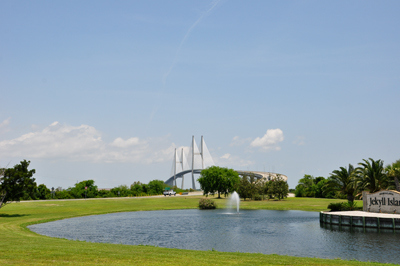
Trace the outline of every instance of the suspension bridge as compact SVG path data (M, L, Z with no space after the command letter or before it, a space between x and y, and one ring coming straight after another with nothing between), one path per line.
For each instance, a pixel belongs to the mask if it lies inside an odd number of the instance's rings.
M196 184L194 176L196 174L200 174L202 170L215 165L210 153L204 141L203 135L201 137L200 150L198 147L195 140L194 136L192 136L192 143L187 153L185 155L185 148L182 148L178 151L175 147L174 157L171 171L170 176L164 183L170 186L177 186L177 179L182 179L181 184L181 188L184 189L185 177L186 174L191 174L192 188L196 190ZM250 171L235 170L240 176L247 175L252 175L259 180L260 179L267 181L274 180L279 175L283 180L287 181L287 176L285 175L270 172Z

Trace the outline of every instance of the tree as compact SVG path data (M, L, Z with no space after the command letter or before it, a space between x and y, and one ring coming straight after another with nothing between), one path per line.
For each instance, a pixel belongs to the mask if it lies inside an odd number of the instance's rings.
M84 198L85 196L88 198L92 198L96 197L98 193L98 189L97 186L94 185L94 180L86 180L75 184L75 186L71 188L68 188L68 190L70 194L73 198ZM85 187L87 187L86 191L85 192Z
M25 193L29 195L36 193L36 187L35 178L31 177L35 174L35 169L29 170L28 169L30 161L23 160L12 168L5 169L1 169L0 174L0 208L2 207L11 201L19 201L23 197Z
M197 179L200 184L201 188L204 192L204 196L209 193L214 193L218 192L218 199L221 193L229 193L235 191L239 182L239 176L237 172L232 169L224 168L216 166L213 166L206 169L202 170L199 178Z
M142 192L143 194L143 189L142 184L138 181L136 182L135 182L131 185L131 189L132 193L136 196L141 195Z
M127 185L120 185L120 186L112 188L109 192L108 195L112 197L127 197L131 195L132 195L132 191L129 189Z
M295 190L296 197L313 197L315 196L315 192L313 189L314 181L314 177L311 175L307 175L306 173L303 178L298 181L298 185L296 187L296 192Z
M245 200L248 198L252 199L256 193L257 191L256 179L254 174L243 174L239 181L238 192L239 196Z
M275 179L271 181L272 183L272 188L275 199L276 198L279 200L286 198L289 192L289 187L286 181L278 174Z
M267 181L264 179L260 179L255 182L256 195L254 195L254 199L258 198L260 200L264 200L264 195L268 193L264 193L269 191L266 189L266 185L268 188L268 181Z
M50 189L49 189L45 186L47 185L41 184L37 187L37 198L40 199L44 200L45 199L50 199L51 197L51 193Z
M73 197L68 190L63 189L60 187L59 187L55 190L55 194L54 195L56 199L73 199Z
M313 189L315 193L315 197L318 198L328 198L333 196L334 194L328 192L324 190L324 188L327 183L328 179L326 179L323 177L316 177L314 181Z
M400 176L400 160L397 160L397 161L391 164L392 165L387 165L385 168L386 173L389 179L390 183L394 183L394 185L392 184L391 186L395 188L398 191L400 191L400 186L399 182Z
M344 195L346 196L349 202L353 202L354 200L356 189L356 182L355 184L356 176L356 170L353 166L350 163L347 170L345 167L340 167L340 170L333 170L326 184L325 188L329 188L331 190L339 191Z
M149 182L148 185L149 194L155 195L159 195L163 194L164 188L164 181L160 180L153 180Z
M273 180L269 181L268 181L264 183L263 190L263 194L267 195L268 199L272 199L274 195L274 193Z
M376 161L371 158L368 160L363 159L364 162L358 163L362 167L358 167L356 171L358 176L357 179L357 183L360 189L364 190L365 189L372 193L376 192L382 189L386 189L388 187L389 183L388 177L383 166L383 160L378 160Z
M327 189L326 186L328 179L325 178L321 176L315 177L311 175L310 175L305 174L303 178L299 180L295 190L294 191L296 197L304 197L327 198L331 198L333 197L335 193L330 190Z

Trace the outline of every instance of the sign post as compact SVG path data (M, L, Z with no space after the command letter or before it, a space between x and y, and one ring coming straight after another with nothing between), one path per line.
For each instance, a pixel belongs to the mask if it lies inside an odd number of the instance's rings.
M87 186L85 186L85 198L86 200L87 192Z

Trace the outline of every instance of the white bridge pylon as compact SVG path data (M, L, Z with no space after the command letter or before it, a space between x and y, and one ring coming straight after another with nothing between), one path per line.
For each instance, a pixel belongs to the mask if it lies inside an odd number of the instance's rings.
M194 135L192 137L192 144L190 148L189 147L188 157L186 157L183 147L179 152L176 148L175 150L172 168L170 177L165 183L171 186L177 186L176 181L178 178L182 178L181 188L184 189L184 175L190 173L192 177L192 188L196 190L196 185L194 177L194 174L200 174L201 170L205 169L208 167L215 165L213 160L209 152L202 136L201 139L200 151L195 141Z

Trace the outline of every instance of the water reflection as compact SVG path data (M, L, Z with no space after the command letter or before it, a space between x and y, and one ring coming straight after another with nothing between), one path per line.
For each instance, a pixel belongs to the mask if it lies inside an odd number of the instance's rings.
M200 250L209 250L251 252L270 254L274 253L285 255L311 257L353 259L365 261L391 262L396 263L400 248L397 244L399 233L391 230L379 230L372 228L353 228L335 225L320 225L318 213L311 212L293 211L241 210L239 214L229 214L224 210L216 210L203 211L195 210L156 211L120 213L75 218L29 226L29 228L37 233L60 238L75 239L97 242L119 243L134 245L142 244L174 248Z

